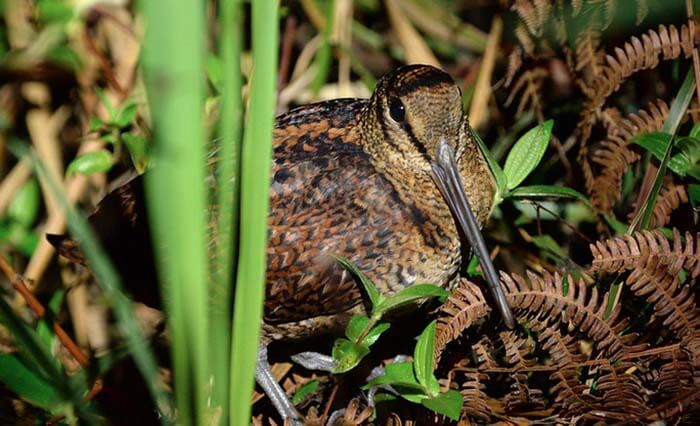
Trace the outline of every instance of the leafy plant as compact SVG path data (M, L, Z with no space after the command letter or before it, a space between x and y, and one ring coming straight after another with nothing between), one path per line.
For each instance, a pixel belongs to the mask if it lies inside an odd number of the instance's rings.
M436 321L432 321L421 334L414 349L413 361L407 362L395 362L387 365L384 370L384 374L369 381L363 388L382 387L389 386L403 398L414 403L420 404L435 412L446 416L454 420L459 420L463 402L463 397L458 391L451 389L441 391L437 378L433 375L435 346Z
M408 287L389 297L380 294L375 285L350 261L340 256L336 256L336 261L359 280L370 301L371 307L369 316L359 315L354 315L346 326L345 337L336 339L333 348L332 354L335 364L333 373L344 373L356 367L360 362L370 351L369 349L390 326L389 324L380 322L382 316L391 310L418 300L431 297L438 297L444 300L449 294L446 290L431 284L418 284Z

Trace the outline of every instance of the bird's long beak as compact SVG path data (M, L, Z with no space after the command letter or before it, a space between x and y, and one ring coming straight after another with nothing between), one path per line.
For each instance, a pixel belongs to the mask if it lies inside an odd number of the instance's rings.
M469 203L459 175L453 148L447 143L445 139L441 139L438 144L437 157L432 163L432 177L447 203L460 228L466 236L480 263L493 297L506 325L510 328L514 328L515 322L513 316L486 247L479 225Z

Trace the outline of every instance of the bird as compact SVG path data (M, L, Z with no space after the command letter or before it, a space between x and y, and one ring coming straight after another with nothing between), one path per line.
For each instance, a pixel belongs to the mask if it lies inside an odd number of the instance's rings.
M262 328L262 347L271 341L305 337L342 330L352 315L364 312L363 294L354 277L334 260L341 255L355 264L386 297L418 283L430 283L448 288L457 282L466 249L470 247L479 259L493 299L507 326L513 328L514 320L480 232L493 207L495 187L488 165L476 142L462 104L461 91L450 75L430 65L405 65L381 77L369 99L338 99L296 107L277 117L273 137L273 153L270 184L265 301ZM119 268L128 268L134 255L140 266L153 260L138 253L137 247L152 247L150 242L139 242L149 235L140 177L109 194L88 219ZM79 243L66 236L49 235L49 239L65 257L84 263L79 250ZM140 268L138 282L155 281Z

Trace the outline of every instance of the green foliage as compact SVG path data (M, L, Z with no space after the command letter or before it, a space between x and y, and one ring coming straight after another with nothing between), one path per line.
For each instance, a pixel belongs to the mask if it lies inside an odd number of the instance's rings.
M548 145L552 130L553 124L553 120L548 120L525 133L514 145L506 159L505 165L503 170L506 176L508 190L514 190L532 172L542 159Z
M347 338L340 338L335 341L332 353L335 362L334 373L344 373L356 367L365 356L370 353L370 346L374 344L382 333L389 328L390 324L379 322L383 315L396 308L421 299L432 297L439 297L442 301L450 294L445 290L432 284L418 284L404 289L392 296L388 297L381 295L374 284L350 261L337 255L335 261L358 279L364 288L370 300L371 308L369 316L357 315L353 316L346 327L345 333Z
M388 385L398 392L401 397L414 403L418 403L435 412L446 416L454 420L459 420L463 401L462 395L457 391L451 389L441 393L439 383L433 373L434 363L434 347L436 322L432 321L420 335L414 350L414 357L412 362L396 362L386 366L384 374L371 380L365 385L365 389L383 385Z
M320 386L320 382L314 379L309 381L298 388L297 390L291 398L292 404L298 404L302 402L309 396L315 393L319 390Z
M33 253L39 240L39 236L33 226L36 221L41 203L41 196L38 184L36 180L32 178L19 188L12 198L8 207L5 217L0 218L0 242L5 242L16 248L23 254L30 257Z
M108 171L113 166L113 158L111 153L106 150L99 150L95 151L91 151L80 155L73 160L67 167L67 172L69 175L74 174L82 174L87 175L95 173Z

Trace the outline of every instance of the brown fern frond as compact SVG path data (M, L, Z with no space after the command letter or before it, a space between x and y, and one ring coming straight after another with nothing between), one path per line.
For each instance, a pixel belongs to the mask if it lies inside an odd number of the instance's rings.
M525 369L537 364L537 361L533 357L533 353L535 349L534 342L525 337L520 336L512 331L498 333L504 345L505 353L505 363L516 369Z
M642 70L655 68L663 60L670 60L679 58L682 54L685 59L690 58L698 33L692 34L689 26L684 24L680 29L673 25L666 26L660 25L658 31L650 30L640 38L634 36L621 47L615 47L614 54L606 55L606 64L593 83L596 88L596 95L592 100L594 105L602 105L607 97L615 91L626 78L635 73Z
M673 233L673 248L665 237L660 231L644 231L636 232L632 235L621 238L615 238L604 241L600 241L590 245L593 260L590 270L594 272L618 272L623 270L642 269L653 257L658 259L659 265L666 267L669 275L675 275L684 267L694 280L700 273L700 232L694 236L688 231L685 235L685 247L681 238L680 232L674 228Z
M633 293L640 297L645 297L652 306L656 316L663 319L663 325L673 332L681 342L688 342L700 336L700 315L694 302L694 294L689 286L680 286L678 276L667 274L667 269L660 261L660 257L651 256L649 261L645 263L644 267L635 269L625 281Z
M508 56L508 61L507 70L504 79L504 86L508 88L511 84L516 74L520 69L523 63L522 56L523 53L521 47L515 47L512 52Z
M549 76L549 71L541 66L533 69L525 71L518 77L510 91L509 95L504 105L509 106L520 92L520 100L517 109L517 114L521 114L525 110L534 110L538 119L542 119L542 105L541 96L544 79Z
M690 57L699 33L694 25L689 26L684 24L679 29L672 25L666 26L660 25L658 31L650 30L641 36L641 40L635 35L621 47L614 48L614 54L606 55L606 64L590 85L596 90L588 91L589 98L585 103L576 130L580 143L579 158L586 181L586 189L590 192L595 184L590 164L587 157L588 143L596 117L608 97L619 88L622 82L634 73L644 70L654 68L663 60L670 60L677 59L682 55L686 58Z
M575 42L575 66L574 70L581 73L582 77L581 83L583 83L582 90L594 90L589 86L592 82L601 72L605 59L605 55L603 51L599 49L600 43L600 32L592 28L588 28L577 35Z
M449 342L453 341L476 322L482 320L489 313L490 308L478 286L466 279L461 279L458 286L454 289L452 294L442 306L440 309L436 328L435 351L435 358L437 363L442 352Z
M525 25L519 22L514 30L514 34L522 47L524 51L527 55L533 55L535 48L535 43L527 29Z
M484 381L489 377L483 373L475 372L462 372L464 379L462 383L460 391L464 400L462 411L462 415L467 417L479 419L483 421L489 421L493 411L488 403L488 397L484 391L485 387Z
M512 7L520 17L525 24L529 32L533 35L540 36L550 14L552 6L549 0L516 0Z
M618 120L614 125L609 127L609 133L607 139L598 144L592 158L592 162L599 166L601 170L594 178L589 193L592 203L597 210L609 213L620 198L621 183L623 176L629 165L637 161L641 157L630 146L632 138L640 134L661 130L668 113L668 107L663 100L657 99L656 102L651 102L647 107Z
M635 336L631 335L621 336L621 332L626 326L627 320L618 321L619 305L610 316L606 318L607 294L600 300L597 288L593 287L589 296L587 287L583 281L567 276L568 290L564 291L563 277L546 273L541 277L531 273L527 274L529 282L519 275L501 273L502 282L505 286L508 301L516 316L523 320L540 322L550 320L570 325L593 340L597 351L614 361L623 355L640 350L640 346L629 345Z
M601 172L593 178L593 183L591 186L589 195L591 202L596 209L602 212L610 212L621 197L621 185L624 174L628 167L640 159L640 155L628 147L628 141L618 136L612 136L608 139L603 141L597 146L593 156L592 161L602 168Z
M681 205L688 202L687 194L684 185L676 184L669 179L662 188L657 198L653 211L653 215L650 227L653 228L657 228L665 226L671 220L671 213Z
M639 378L632 373L636 366L630 362L624 362L613 365L608 364L600 369L609 373L601 375L598 380L596 391L602 393L599 410L605 412L606 416L622 421L629 420L630 417L634 418L641 414L647 406L645 399L646 394Z
M654 379L654 383L657 387L659 396L664 399L670 398L693 386L694 378L693 366L684 353L680 352L680 356L674 356L670 361L663 364L658 370L658 374Z

